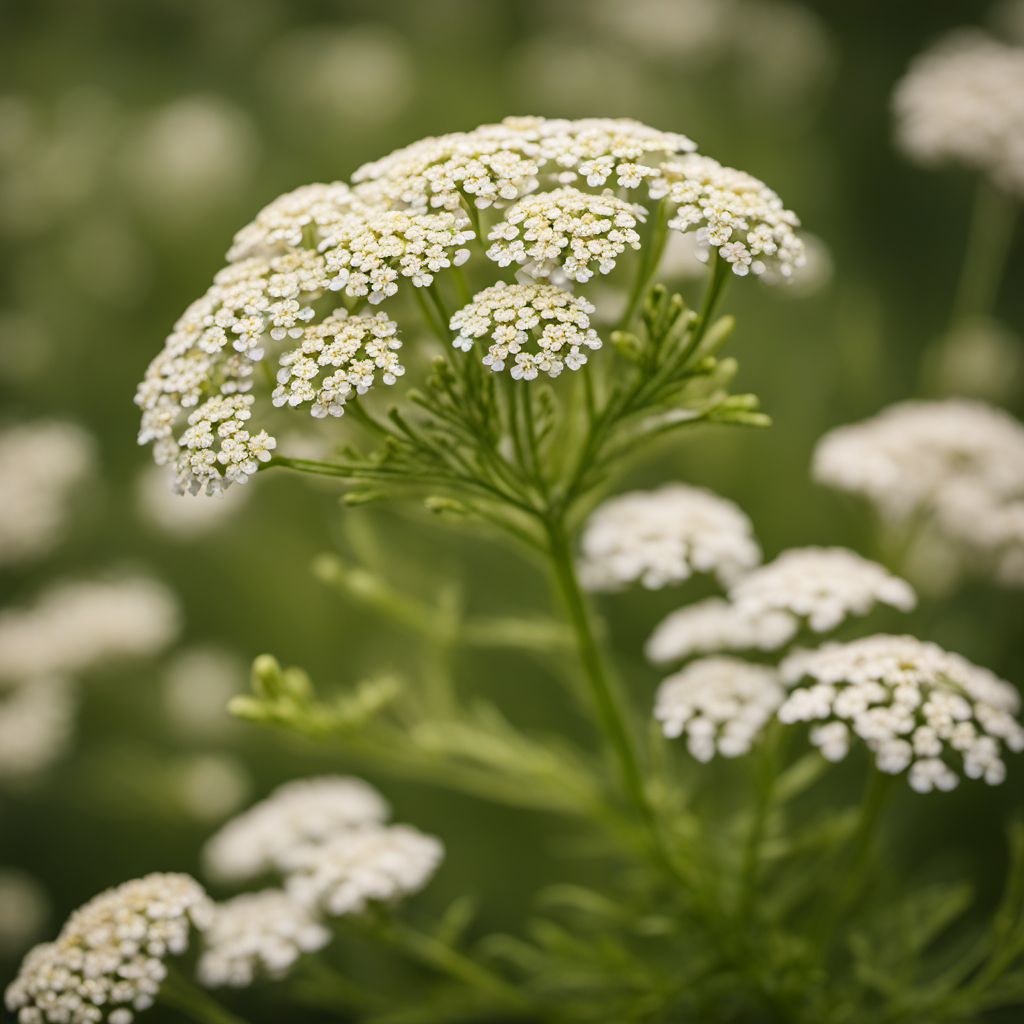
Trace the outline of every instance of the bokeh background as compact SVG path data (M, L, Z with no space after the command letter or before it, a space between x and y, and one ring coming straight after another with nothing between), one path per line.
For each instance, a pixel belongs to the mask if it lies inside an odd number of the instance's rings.
M923 171L902 161L891 142L889 93L912 56L949 27L980 23L1024 44L1024 4L841 2L782 0L394 0L388 3L320 0L0 0L0 428L55 420L81 428L66 520L39 551L5 551L0 568L4 623L45 601L70 580L154 579L174 605L146 643L71 670L76 705L50 763L0 774L0 982L7 981L23 951L98 889L152 870L197 870L200 844L224 817L289 777L358 767L340 750L298 742L228 718L226 698L245 687L249 661L264 650L309 670L321 688L416 666L418 642L315 578L310 565L325 549L378 560L397 586L430 601L453 580L467 606L482 612L548 607L544 580L520 556L403 509L341 509L336 488L272 475L213 503L171 497L135 440L134 388L177 314L206 287L234 231L275 195L305 182L345 178L360 164L423 135L471 127L510 114L629 116L694 137L703 152L762 177L799 213L812 236L814 274L787 292L746 282L730 291L740 389L757 392L776 423L769 431L704 431L683 437L637 466L626 486L681 479L715 488L749 511L768 555L794 544L840 543L883 557L865 509L814 486L807 469L819 435L902 397L969 393L1023 413L1024 245L1018 237L992 323L952 343L945 337L974 186L968 174ZM450 856L426 904L468 891L480 899L483 929L516 928L538 883L577 870L553 837L551 822L373 773L402 818L445 837ZM910 871L969 871L985 893L999 884L1005 818L1021 802L1021 764L1011 764L1009 784L992 792L971 786L904 807L898 854ZM903 625L1013 679L1024 680L1023 595L980 581L947 580L939 560L908 567L929 595ZM463 692L484 692L522 724L586 735L550 668L516 653L459 656L456 667ZM658 676L640 660L641 642L664 613L699 590L614 598L604 602L622 672L640 707L648 704ZM73 609L36 642L74 648L88 617ZM146 615L128 595L112 602L107 621ZM699 295L698 273L678 254L683 294ZM17 505L11 478L0 477L0 503Z

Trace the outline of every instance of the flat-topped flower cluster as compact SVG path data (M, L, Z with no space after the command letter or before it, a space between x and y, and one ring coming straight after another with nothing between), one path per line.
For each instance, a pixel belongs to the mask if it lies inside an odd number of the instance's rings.
M652 633L645 652L654 665L684 664L661 682L652 711L666 737L683 739L691 755L700 762L746 755L771 722L809 725L811 742L827 760L841 761L857 738L867 747L879 772L906 775L909 785L918 792L954 789L962 776L998 785L1006 775L1005 753L1024 751L1024 728L1018 720L1020 697L1009 683L934 644L906 636L876 635L846 643L829 642L815 649L788 649L802 634L826 634L882 605L906 613L917 604L909 583L846 548L792 548L763 566L750 521L736 505L707 491L676 483L651 492L632 492L609 500L595 511L583 530L580 558L582 576L596 589L617 589L636 582L657 589L682 583L697 573L716 574L727 595L696 601L670 614Z
M815 451L813 473L822 484L867 498L886 523L904 528L913 527L938 535L947 550L958 556L964 567L988 568L999 581L1010 586L1024 586L1024 426L1004 411L977 401L951 399L937 402L907 401L888 407L870 419L833 430L822 438Z
M245 481L273 458L278 445L258 406L267 378L273 407L307 408L314 417L342 416L347 403L379 384L392 385L405 373L399 352L412 331L404 319L410 294L429 293L428 317L456 350L469 351L483 338L485 366L523 380L579 369L602 341L589 321L594 305L575 291L644 245L641 231L653 208L674 232L695 232L701 252L715 250L734 273L786 277L803 259L797 218L764 183L694 153L691 139L629 120L519 118L414 143L356 171L352 183L306 185L273 201L238 233L210 289L184 312L136 391L142 414L139 443L152 444L156 463L172 467L178 491L212 493ZM445 308L441 285L453 277L461 292L466 286L460 270L476 248L490 276L515 269L526 281L497 280L452 315Z

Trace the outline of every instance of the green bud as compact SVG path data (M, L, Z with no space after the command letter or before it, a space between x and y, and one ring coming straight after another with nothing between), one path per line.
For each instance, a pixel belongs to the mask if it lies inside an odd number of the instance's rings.
M619 354L633 362L637 362L641 359L642 351L640 340L632 333L621 331L613 331L610 340L612 345Z

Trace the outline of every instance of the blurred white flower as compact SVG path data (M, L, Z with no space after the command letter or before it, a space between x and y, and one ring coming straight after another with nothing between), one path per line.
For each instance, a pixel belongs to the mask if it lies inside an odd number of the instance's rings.
M184 542L193 541L215 532L229 522L246 503L250 492L245 488L230 488L209 499L190 494L179 494L174 487L172 474L162 467L150 464L142 470L136 480L135 495L139 513L146 523L172 539Z
M580 575L585 586L592 590L615 590L636 582L652 590L683 582L694 573L715 573L725 586L759 563L762 556L749 519L736 505L704 489L672 483L654 491L635 491L610 499L596 509L585 526L581 540Z
M99 667L109 660L149 656L163 649L176 635L179 623L178 605L172 594L159 582L141 576L104 580L53 583L30 607L0 611L0 679L23 679L49 675L71 676Z
M275 99L294 109L305 121L311 116L334 120L341 124L377 127L397 118L409 105L415 95L417 76L413 49L403 37L386 26L377 24L354 24L341 29L327 24L292 32L280 39L266 59L267 78Z
M47 677L29 679L12 685L0 687L0 779L19 779L33 775L47 768L64 753L72 737L76 701L73 687L65 680Z
M713 597L686 606L671 613L657 626L645 645L645 655L653 664L666 664L687 658L695 654L734 650L774 650L788 642L794 634L794 620L789 613L777 611L767 611L757 616L740 614L736 606L723 598Z
M213 908L202 888L190 876L178 874L152 874L101 893L73 913L54 942L38 945L25 957L18 975L5 991L6 1006L21 1024L82 1024L105 1021L109 1024L131 1024L136 1013L152 1006L167 972L164 960L185 953L193 926L203 929L209 922Z
M924 370L929 389L940 394L955 395L996 402L1012 402L1024 382L1024 338L1002 323L986 317L971 317L958 320L946 334L927 352Z
M237 810L250 795L251 781L244 765L237 759L222 755L192 755L174 766L173 773L178 799L181 805L188 814L200 821L216 821Z
M1024 48L1007 45L974 29L961 29L950 34L915 59L903 79L897 84L893 99L897 139L905 154L924 165L960 164L988 174L998 186L1017 194L1024 194Z
M181 650L168 664L163 676L162 703L167 716L182 733L191 736L212 737L224 732L233 720L226 709L230 699L246 689L248 667L242 658L228 651L215 647L197 646Z
M814 457L813 474L820 483L866 497L887 522L932 530L959 553L966 568L984 567L1008 583L1023 583L1024 575L1015 568L1024 561L1024 427L1007 413L979 402L952 399L941 402L903 402L887 408L869 420L832 430L819 441Z
M254 893L246 893L214 906L212 920L203 935L203 950L197 965L198 978L208 987L226 986L245 987L262 975L275 979L282 978L301 955L319 950L330 941L331 933L304 907L283 891L270 889Z
M1012 752L1024 751L1024 729L1015 718L1020 706L1019 694L1009 683L934 644L906 636L878 635L844 644L831 643L813 651L797 651L784 660L780 669L784 682L795 687L777 714L784 723L813 722L810 739L830 761L844 758L853 737L858 737L869 747L879 770L892 775L908 771L909 785L918 792L953 789L961 775L999 785L1005 777L1004 748Z
M0 489L4 497L0 505L0 565L20 563L42 556L56 547L66 533L76 492L89 482L95 470L96 454L93 439L77 425L54 421L38 421L9 427L0 432Z
M739 757L748 752L785 697L785 691L774 669L729 657L720 656L696 660L662 682L657 693L654 716L661 724L664 735L670 738L685 736L689 753L700 762L708 762L717 754L724 757Z
M319 909L331 916L362 913L371 903L393 903L422 889L437 870L443 858L444 848L439 840L406 825L377 825L357 827L334 835L322 843L299 845L288 850L281 858L288 893L301 904Z
M19 869L0 867L0 957L9 957L23 953L27 946L37 938L42 931L49 913L49 899L41 884L32 877Z
M917 602L910 584L888 572L884 567L843 548L806 547L786 550L770 563L754 570L735 584L729 595L739 614L755 619L778 612L791 616L793 636L803 621L813 632L826 632L836 628L849 617L866 615L878 602L903 611L911 611Z
M284 857L296 847L326 841L336 834L358 826L385 821L389 813L388 805L377 791L360 779L337 776L326 776L296 780L280 786L269 796L223 826L205 845L203 856L207 872L213 877L227 881L239 881L255 877L280 867Z
M125 179L150 216L169 226L193 223L242 191L253 177L258 166L262 148L255 124L248 115L223 96L200 94L177 99L146 114L134 128L124 146L121 157Z

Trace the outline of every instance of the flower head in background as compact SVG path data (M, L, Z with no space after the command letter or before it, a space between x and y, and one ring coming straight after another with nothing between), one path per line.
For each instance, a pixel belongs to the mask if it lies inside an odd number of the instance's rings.
M203 889L190 876L179 874L152 874L101 893L72 914L55 941L38 946L26 956L19 973L4 993L6 1005L21 1024L131 1024L136 1012L148 1009L154 1002L167 971L164 960L185 953L193 927L203 928L209 923L212 907Z
M280 786L268 797L229 822L208 841L203 853L206 868L211 876L228 881L243 881L280 868L283 857L297 847L324 842L335 834L355 827L383 822L389 814L389 807L377 791L359 779L337 776L326 776L292 781Z
M669 614L655 629L645 645L645 655L652 663L661 665L683 660L693 655L732 650L776 650L790 640L794 633L794 619L785 612L769 611L757 616L741 615L736 606L724 598L712 597L688 605Z
M735 504L706 490L681 484L672 484L653 491L630 492L605 502L591 516L582 533L580 574L585 586L592 590L615 590L637 582L652 590L686 581L694 573L714 573L727 586L759 563L762 557L749 519Z
M153 464L145 466L136 481L135 497L138 513L147 526L157 531L165 538L184 543L200 539L216 532L241 511L250 492L244 488L233 488L219 494L216 500L202 500L199 495L182 495L176 492L174 472Z
M786 550L773 561L744 574L729 590L729 601L714 597L685 607L669 615L655 630L646 646L647 657L655 663L667 663L696 654L730 650L777 650L792 641L802 626L820 634L835 629L849 617L867 614L877 604L885 604L905 612L913 609L917 600L910 585L884 568L846 549L810 547Z
M755 569L730 589L730 598L740 614L754 619L775 613L784 613L791 617L793 636L802 621L814 632L827 632L836 628L849 617L866 615L877 604L885 604L902 611L911 611L916 603L915 593L908 583L890 573L882 566L843 548L806 547L786 550L770 563Z
M934 532L962 555L965 564L983 563L1007 583L1024 583L1024 532L1020 529L1024 512L1024 427L1009 414L980 402L952 399L939 402L905 402L890 406L869 420L832 430L819 441L814 457L813 474L820 483L867 498L887 522L899 525L917 523Z
M367 825L338 833L323 843L296 846L282 856L287 892L303 905L319 908L331 917L364 912L371 903L393 903L422 889L434 874L443 859L444 849L440 841L406 825Z
M943 38L929 50L917 57L896 87L893 99L898 143L908 156L923 165L961 164L988 175L999 186L1018 195L1024 194L1024 48L1007 45L977 30L959 30Z
M281 890L270 889L252 893L246 893L214 906L210 922L203 934L203 949L197 965L198 978L207 987L231 986L240 987L251 985L258 976L280 979L303 954L318 951L330 942L331 934L308 909Z
M654 715L668 738L685 736L689 753L700 762L708 762L717 754L724 757L737 757L747 753L785 698L785 691L774 669L729 657L719 656L697 660L663 681L658 690Z
M92 438L80 428L70 423L43 421L8 427L0 433L0 483L4 497L0 505L0 566L25 562L47 554L62 540L67 529L72 504L78 490L89 478L95 467L95 447Z
M586 351L600 348L601 342L595 330L590 327L589 315L595 311L593 305L569 292L549 284L522 284L510 285L500 282L476 295L472 301L453 315L449 326L454 335L453 346L468 352L481 337L490 342L482 363L494 372L501 372L510 363L509 372L514 379L532 380L542 373L555 378L567 367L572 370L580 369L587 361Z
M811 722L811 741L829 761L845 758L854 736L867 744L880 771L893 775L907 771L910 786L918 792L955 789L961 775L1000 784L1005 776L1004 750L1024 751L1024 729L1015 717L1021 704L1018 693L1009 683L934 644L906 636L878 635L844 644L830 643L816 650L794 652L781 665L782 680L793 688L777 714L784 723Z
M19 680L44 676L73 676L97 668L108 661L149 656L162 650L177 634L180 616L177 601L163 584L142 576L90 581L70 581L51 585L29 608L0 611L0 680Z

